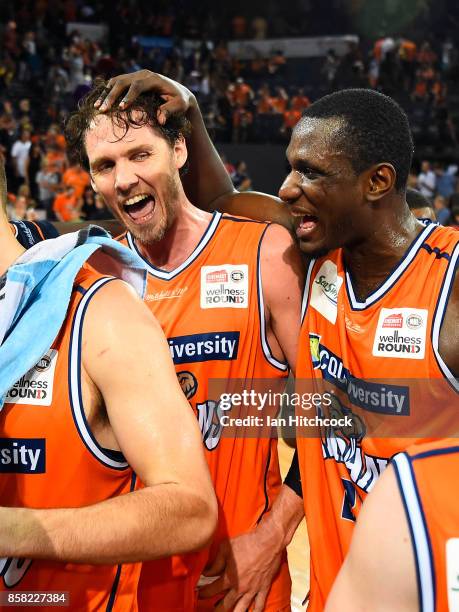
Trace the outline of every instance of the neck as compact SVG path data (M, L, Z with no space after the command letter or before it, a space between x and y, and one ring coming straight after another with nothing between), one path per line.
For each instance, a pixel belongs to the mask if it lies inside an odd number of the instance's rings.
M1 246L0 253L0 275L3 275L8 269L25 251L25 250L15 238L12 233L6 218L2 216L0 219L0 242Z
M171 270L182 264L191 254L198 244L211 219L212 215L195 207L187 200L180 204L176 217L172 225L166 232L163 238L156 242L148 244L144 244L136 240L137 246L144 257L154 265L165 270Z
M383 214L375 214L375 218L372 224L373 231L366 235L364 240L351 247L345 247L343 250L346 267L351 274L354 282L354 290L360 299L364 299L384 281L403 256L410 245L424 227L409 211L408 207L405 202L402 207L393 208L390 212L386 210Z

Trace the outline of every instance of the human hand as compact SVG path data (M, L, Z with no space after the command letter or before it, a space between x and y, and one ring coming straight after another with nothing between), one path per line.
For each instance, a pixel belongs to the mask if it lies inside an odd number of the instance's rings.
M262 612L274 577L279 569L282 558L282 549L262 532L256 530L221 543L214 560L204 571L204 576L219 576L215 581L199 589L199 599L206 599L220 594L224 595L216 607L216 611L232 610L236 612L244 612L253 604L253 612Z
M114 77L108 81L108 91L101 96L94 104L102 113L110 109L122 93L126 92L119 105L120 109L128 108L139 95L145 92L154 90L165 100L158 110L158 122L162 125L166 122L169 115L177 113L185 113L197 104L195 96L185 87L179 83L159 74L144 69L133 73L124 74Z

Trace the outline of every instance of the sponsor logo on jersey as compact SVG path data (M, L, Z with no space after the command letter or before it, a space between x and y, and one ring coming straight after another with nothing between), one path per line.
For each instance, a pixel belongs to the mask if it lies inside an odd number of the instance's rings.
M345 366L340 358L329 349L320 343L321 336L310 332L310 348L313 367L322 371L323 378L334 385L346 394L352 404L370 412L393 415L410 415L409 390L408 386L393 385L367 381L353 376Z
M395 328L399 329L403 327L403 317L401 313L396 313L398 314L392 314L386 317L385 318L382 325L383 328Z
M240 332L209 332L211 333L195 334L168 338L169 348L174 364L179 364L220 360L237 360L239 343Z
M6 395L5 403L35 405L50 406L52 402L54 377L58 353L55 349L50 349L28 372L21 377L9 390Z
M203 266L201 269L201 281L200 304L201 308L205 309L218 308L248 308L249 300L248 271L248 264L235 265L225 264L218 266Z
M21 438L0 438L0 473L10 473L33 474L45 473L46 462L45 457L45 451L46 443L45 439L39 438L35 439Z
M337 305L339 292L343 283L343 277L338 274L337 267L335 263L330 260L325 260L319 269L312 283L309 304L314 308L332 324L336 324L337 314Z
M426 334L426 326L428 311L424 309L401 308L391 309L382 308L380 313L373 344L372 355L376 357L389 357L407 359L423 359L425 354ZM394 329L394 331L387 331L388 327ZM387 325L387 321L392 322Z
M411 314L411 315L407 317L407 326L411 329L419 329L423 324L423 318L416 314Z
M188 288L187 286L182 288L176 288L168 290L164 290L151 294L147 294L144 298L146 302L150 302L159 301L166 299L176 299L181 297L187 292Z
M206 282L209 283L224 283L228 282L228 275L227 271L223 269L224 270L219 270L206 274Z
M459 612L459 538L451 538L446 541L446 575L448 599L448 610L451 612Z
M198 387L198 383L196 378L192 372L186 371L177 372L177 378L180 385L185 396L189 400L195 395Z

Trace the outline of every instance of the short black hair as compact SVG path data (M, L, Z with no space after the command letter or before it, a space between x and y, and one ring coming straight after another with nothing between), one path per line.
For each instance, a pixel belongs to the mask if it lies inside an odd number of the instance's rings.
M410 210L414 210L427 207L434 209L432 202L427 198L419 191L415 189L411 188L406 188L406 201Z
M345 89L324 96L305 109L302 117L319 118L340 118L344 120L343 128L338 130L336 136L340 148L346 153L355 172L359 174L375 164L386 162L394 166L396 173L395 189L399 192L404 191L410 170L414 147L408 119L404 111L392 98L370 89Z

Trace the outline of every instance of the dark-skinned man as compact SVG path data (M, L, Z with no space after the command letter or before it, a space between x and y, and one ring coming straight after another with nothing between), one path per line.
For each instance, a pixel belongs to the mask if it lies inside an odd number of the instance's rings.
M370 417L378 409L389 418L396 417L395 409L412 410L405 385L388 389L382 385L369 389L364 378L398 378L453 380L459 369L457 322L459 289L455 276L458 253L458 237L452 230L418 222L410 212L404 198L413 147L406 115L391 99L370 90L350 90L329 95L310 106L294 130L286 155L292 168L279 192L281 202L265 194L235 194L207 136L194 98L180 86L144 70L136 75L126 75L111 82L108 105L123 91L127 91L124 102L127 106L138 93L152 87L165 96L164 112L186 111L194 129L189 145L195 202L209 202L209 207L281 222L296 233L301 250L311 258L308 268L296 375L321 382L326 379L344 399L340 380L356 382L358 404L348 396L338 410L365 410ZM321 610L347 550L360 505L392 455L407 447L409 439L386 438L381 442L365 435L362 428L349 438L348 432L336 432L314 439L298 436L298 457L304 501L300 499L297 479L291 475L272 508L270 515L257 526L260 546L232 561L242 578L248 566L252 568L253 584L248 588L243 578L235 581L226 570L219 584L206 587L202 594L209 595L224 587L243 596L243 589L262 589L282 540L284 545L300 520L303 502L308 524L311 552L311 587L310 610ZM428 387L422 403L432 408ZM376 407L364 401L374 391Z

